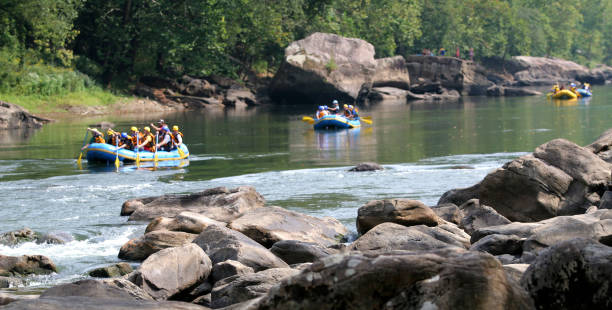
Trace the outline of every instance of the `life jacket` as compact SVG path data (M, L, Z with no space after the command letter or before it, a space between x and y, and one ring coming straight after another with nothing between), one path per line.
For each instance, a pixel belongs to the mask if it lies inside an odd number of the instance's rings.
M352 116L352 112L350 110L346 109L344 111L344 116L346 117L350 117Z
M358 108L356 107L354 107L352 111L352 114L354 118L358 118L359 117L358 112Z
M104 136L97 135L95 136L94 137L94 142L97 143L105 143L105 141L103 137Z
M172 132L171 135L171 139L173 144L177 144L178 143L178 139L177 135L180 135L181 137L181 141L184 135L180 132L175 133L173 132Z
M146 142L148 138L149 139L148 142L143 145L144 150L153 151L155 146L155 137L152 133L148 132L145 132L143 135L142 140L141 139L140 143Z
M323 110L319 110L316 115L317 119L319 119L326 115L328 115L327 111Z
M143 136L139 133L135 134L137 135L130 135L129 138L131 142L134 147L136 146L143 141Z

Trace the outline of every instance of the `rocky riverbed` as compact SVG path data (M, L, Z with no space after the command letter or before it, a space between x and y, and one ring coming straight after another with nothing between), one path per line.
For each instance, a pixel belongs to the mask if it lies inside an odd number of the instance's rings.
M134 270L120 264L96 271L92 276L111 276L106 279L88 279L49 288L36 299L2 296L7 309L243 309L378 309L382 308L433 309L605 309L612 303L609 276L612 270L612 184L612 128L584 148L566 140L556 139L537 147L533 153L516 158L490 173L479 183L467 188L450 190L441 197L437 205L428 206L419 201L391 197L371 200L357 211L357 239L348 239L348 229L334 218L319 218L269 205L254 187L213 188L190 194L135 198L124 202L121 214L128 221L149 221L144 235L128 241L117 254L127 261L141 264ZM6 283L18 281L24 274L53 272L55 267L48 258L39 256L4 257L0 258L0 271ZM2 242L20 242L25 239L40 242L62 242L61 238L47 238L23 230L2 235ZM380 168L370 164L362 167Z

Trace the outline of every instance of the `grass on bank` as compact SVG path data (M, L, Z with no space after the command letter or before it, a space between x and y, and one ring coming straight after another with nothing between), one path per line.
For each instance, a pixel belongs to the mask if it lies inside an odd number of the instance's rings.
M129 99L127 96L116 94L104 89L95 83L90 77L71 68L57 67L38 63L24 66L13 64L0 69L0 100L20 105L32 113L46 113L63 112L69 106L106 106Z

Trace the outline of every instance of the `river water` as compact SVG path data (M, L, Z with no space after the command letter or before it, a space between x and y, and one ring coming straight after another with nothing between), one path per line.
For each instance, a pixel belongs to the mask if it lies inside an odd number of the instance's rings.
M355 220L358 208L370 200L388 198L412 198L433 206L444 192L453 188L470 186L482 179L488 172L554 138L566 138L580 145L587 145L612 125L612 85L594 88L595 97L572 102L548 101L543 97L496 98L470 97L452 102L397 104L380 104L361 108L361 115L371 115L374 122L359 129L317 133L300 117L314 114L314 107L292 106L268 107L220 112L190 112L168 115L138 115L61 119L36 131L0 133L0 233L28 227L38 232L69 234L74 240L62 245L26 243L14 247L0 246L0 255L42 254L49 257L57 264L59 272L53 275L28 277L26 287L16 288L21 292L35 292L45 287L86 277L88 270L119 261L116 254L123 243L143 233L147 223L135 223L119 216L121 205L128 198L175 193L188 193L219 186L233 187L250 184L267 199L268 205L276 205L315 216L331 216L341 220L355 235ZM87 166L86 160L80 169L76 163L86 126L102 121L112 121L118 130L126 130L133 125L141 127L161 117L170 125L180 125L191 153L190 165L180 168L149 170L126 166L115 171L114 167ZM385 167L385 171L357 173L347 172L350 167L365 161L377 162Z

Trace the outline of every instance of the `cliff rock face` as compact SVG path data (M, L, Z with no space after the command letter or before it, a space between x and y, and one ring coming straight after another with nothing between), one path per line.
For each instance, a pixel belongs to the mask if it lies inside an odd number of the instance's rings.
M408 89L409 83L409 77L403 57L399 56L382 59L374 59L375 51L373 45L360 39L342 37L334 34L314 33L306 38L292 43L285 50L285 58L271 84L269 90L271 98L278 102L294 103L299 102L310 103L314 102L329 103L335 98L343 102L353 102L359 97L360 93L367 93L373 86L380 87L390 86L395 88Z
M420 56L409 56L406 60L408 70L410 74L410 78L417 89L433 83L440 83L442 88L452 90L456 90L464 95L482 95L486 94L486 89L495 84L488 80L484 69L472 62L452 57Z
M591 74L588 68L573 62L566 60L554 58L523 56L515 56L507 62L506 67L513 75L515 81L513 84L520 86L543 85L550 85L556 83L566 83L576 81L588 81Z

